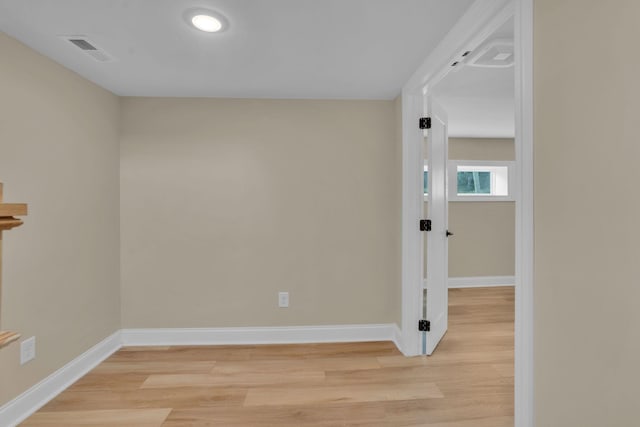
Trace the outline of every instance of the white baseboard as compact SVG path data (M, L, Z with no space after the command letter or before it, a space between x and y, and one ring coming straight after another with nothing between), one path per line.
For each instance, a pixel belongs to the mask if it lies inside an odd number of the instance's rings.
M479 277L450 277L448 283L449 289L456 288L492 287L507 286L515 286L515 276L481 276Z
M179 328L157 329L121 329L122 342L124 346L155 346L178 345L231 345L316 343L339 342L390 341L396 342L399 333L396 324L366 324L364 325L338 325L287 327L252 327L218 328Z
M398 325L397 324L393 324L393 341L396 346L400 352L404 353L404 349L402 337L402 332Z
M121 346L120 332L118 331L91 348L29 389L0 408L0 419L3 427L14 427L23 421L107 358L118 350Z

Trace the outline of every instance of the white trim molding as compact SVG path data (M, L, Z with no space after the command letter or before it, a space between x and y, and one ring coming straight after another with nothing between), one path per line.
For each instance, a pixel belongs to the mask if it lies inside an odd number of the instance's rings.
M477 277L450 277L448 280L448 289L461 288L495 287L515 286L515 276L479 276Z
M0 418L3 427L12 427L16 426L54 398L122 347L119 330L94 346L23 393L0 407Z
M396 342L399 328L394 324L365 324L363 325L341 325L282 327L241 327L219 328L171 328L149 329L122 329L121 334L123 346L156 346L179 345L244 345L267 344L293 344L316 343L345 342L388 341Z
M393 341L396 346L398 350L402 352L402 333L401 329L397 324L393 324Z
M534 285L534 175L533 166L534 162L533 63L533 0L515 0L515 74L516 172L518 176L518 201L516 205L516 277L515 300L515 390L514 403L516 427L531 427L535 426L534 379L534 297L533 293Z

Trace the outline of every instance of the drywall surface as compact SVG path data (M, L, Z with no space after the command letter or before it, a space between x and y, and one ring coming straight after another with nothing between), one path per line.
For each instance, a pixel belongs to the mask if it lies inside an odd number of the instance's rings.
M400 166L394 101L342 101L124 98L121 150L121 206L123 326L128 327L209 327L382 323L398 321L400 261ZM290 308L278 308L277 292L290 291Z
M20 332L23 338L36 336L36 358L24 366L19 365L19 343L0 349L0 404L5 403L105 338L120 327L119 264L119 189L118 98L0 32L0 51L2 55L0 74L0 180L5 184L4 196L7 202L25 202L30 205L24 226L4 233L2 298L0 310L0 328Z
M450 138L449 143L449 160L484 160L507 161L511 161L515 160L515 146L513 138Z
M449 205L449 230L455 234L449 240L449 277L513 276L515 272L515 202L511 201L500 202L492 201L451 201ZM514 139L456 138L449 138L449 160L464 160L511 161L515 159ZM425 203L425 212L428 217L428 203ZM426 239L425 241L425 267L426 265Z
M640 199L636 174L640 160L640 145L638 141L638 118L640 114L640 58L636 55L639 30L640 2L629 0L611 2L568 0L535 0L534 55L535 244L534 327L535 405L536 425L540 427L625 427L638 425L638 385L640 381L640 261L640 225Z
M515 272L515 202L497 202L449 202L449 230L455 234L449 240L449 277L513 276Z

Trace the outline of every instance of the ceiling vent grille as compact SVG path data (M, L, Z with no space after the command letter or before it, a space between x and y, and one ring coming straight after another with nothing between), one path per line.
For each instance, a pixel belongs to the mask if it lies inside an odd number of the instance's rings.
M70 42L79 48L86 51L88 50L92 50L94 51L98 49L90 43L85 39L77 39L71 38L73 39L69 39Z
M115 61L115 58L99 47L94 43L84 36L61 36L61 38L65 40L85 54L89 56L93 59L99 62L110 62Z
M466 57L465 64L473 67L496 68L506 68L514 65L514 44L512 39L495 39L487 42Z

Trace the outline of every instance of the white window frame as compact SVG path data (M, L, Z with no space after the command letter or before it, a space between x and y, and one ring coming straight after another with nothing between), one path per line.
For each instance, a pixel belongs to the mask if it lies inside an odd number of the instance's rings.
M449 201L466 202L471 201L476 202L499 201L516 201L516 190L517 186L515 180L517 176L515 172L515 161L490 161L468 160L450 160L448 164L449 196ZM508 191L507 195L476 194L458 195L457 190L457 178L458 166L469 166L475 168L480 168L485 167L489 170L498 167L506 167L508 172L507 181L507 185ZM424 194L424 202L429 202L429 197L428 192ZM428 171L428 163L425 159L423 171Z
M517 187L516 183L515 161L490 161L468 160L450 160L448 166L449 192L449 201L458 202L475 202L498 201L516 201L516 196L515 191ZM457 175L459 166L468 166L474 168L486 168L489 172L492 168L501 167L507 167L507 195L481 194L458 194L457 187ZM491 188L495 188L493 184Z

